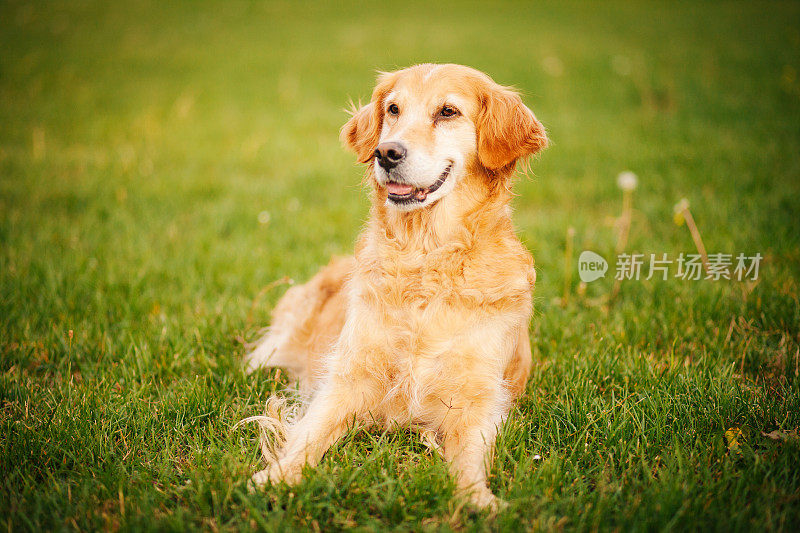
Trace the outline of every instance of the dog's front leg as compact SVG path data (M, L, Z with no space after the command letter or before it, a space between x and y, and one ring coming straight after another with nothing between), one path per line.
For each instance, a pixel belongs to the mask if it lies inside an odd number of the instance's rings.
M303 465L316 465L330 446L343 435L349 424L362 410L362 395L355 395L352 388L348 388L343 384L327 383L313 398L306 412L299 421L288 428L285 445L278 453L275 461L267 468L255 474L251 480L257 487L270 482L284 481L292 485L300 481Z
M472 503L481 508L497 509L499 501L487 487L487 474L491 467L498 429L508 411L508 401L503 394L487 391L486 396L458 401L454 399L448 406L441 427L444 457L448 461L451 473L455 478L459 491L467 495Z

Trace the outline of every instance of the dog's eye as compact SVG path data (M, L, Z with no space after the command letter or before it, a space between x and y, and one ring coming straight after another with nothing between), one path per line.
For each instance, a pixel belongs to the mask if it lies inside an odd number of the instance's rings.
M444 105L440 111L440 116L447 118L452 117L458 114L458 110L455 108L449 105Z
M387 110L390 115L395 115L395 116L399 114L399 108L396 104L392 104L388 106Z

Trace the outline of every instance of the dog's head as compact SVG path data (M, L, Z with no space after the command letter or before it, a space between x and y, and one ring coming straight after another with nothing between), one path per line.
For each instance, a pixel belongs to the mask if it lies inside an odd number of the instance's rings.
M380 75L370 103L356 110L340 132L343 143L357 154L360 162L374 164L373 174L376 185L386 191L387 205L408 211L428 206L452 192L464 175L470 172L480 171L496 179L507 179L512 173L517 162L545 147L547 138L543 127L514 90L496 83L483 73L464 66L424 64Z

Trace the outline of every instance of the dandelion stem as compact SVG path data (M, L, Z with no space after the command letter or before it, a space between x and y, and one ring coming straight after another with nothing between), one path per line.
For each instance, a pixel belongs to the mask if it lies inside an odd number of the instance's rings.
M689 229L695 245L701 258L704 268L708 273L709 269L709 266L707 253L700 234L699 230L687 205L683 209L681 212Z
M561 303L562 307L567 305L569 298L572 274L572 267L573 245L575 230L573 227L568 227L566 235L566 240L564 260L564 280L563 295Z
M617 254L623 252L626 246L629 235L632 218L632 191L627 189L623 191L623 211L619 221L619 232L616 250Z

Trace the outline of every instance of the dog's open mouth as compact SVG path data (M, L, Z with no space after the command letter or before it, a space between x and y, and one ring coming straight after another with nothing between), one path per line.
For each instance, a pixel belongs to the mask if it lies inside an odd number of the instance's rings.
M385 184L388 194L388 199L396 203L405 203L414 201L421 202L425 200L428 195L439 189L448 177L452 167L452 162L445 169L437 180L431 186L424 188L416 188L411 185L390 181Z

